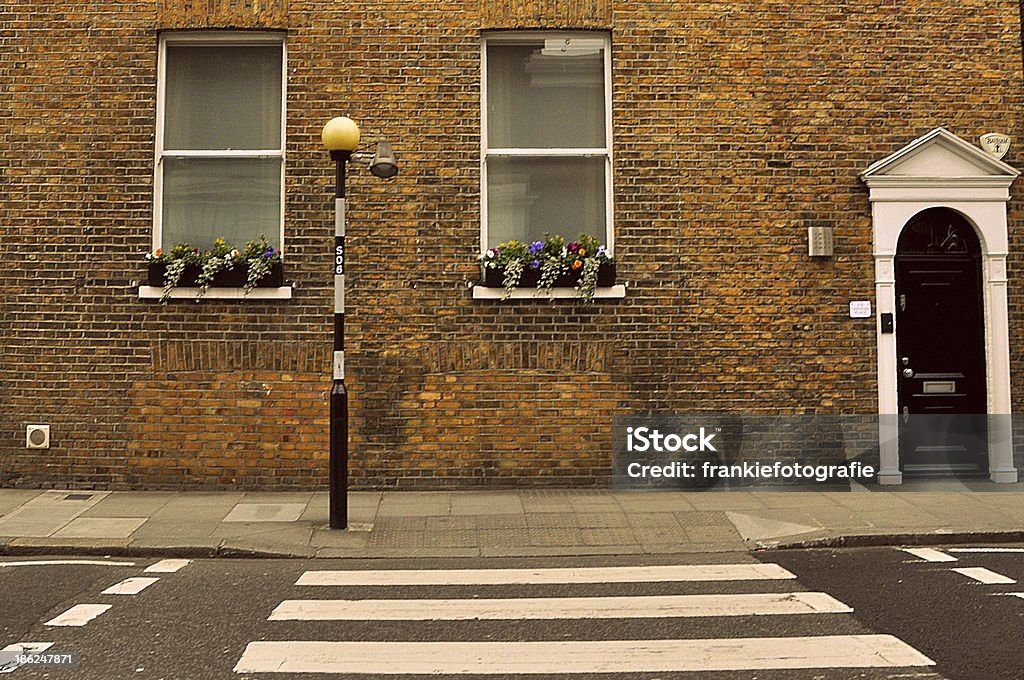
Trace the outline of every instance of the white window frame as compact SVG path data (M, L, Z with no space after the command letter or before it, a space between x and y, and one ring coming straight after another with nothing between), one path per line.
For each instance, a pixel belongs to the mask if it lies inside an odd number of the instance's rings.
M225 158L280 159L280 206L278 244L280 248L284 248L286 118L287 105L287 43L285 34L272 32L210 31L189 31L162 34L159 39L157 83L156 132L154 170L154 196L153 249L162 247L162 210L163 158ZM166 108L166 69L168 45L207 45L226 46L280 45L282 53L282 81L280 145L278 149L232 150L207 151L203 150L180 150L168 152L164 148L164 132ZM240 247L245 244L234 244Z
M481 146L480 167L481 189L481 256L488 249L488 208L487 177L488 159L519 156L538 157L586 158L605 157L605 247L610 256L614 254L613 155L612 109L611 36L606 32L575 31L517 31L513 32L489 32L481 35ZM604 70L605 136L605 148L488 148L488 116L487 49L489 45L500 44L510 45L531 43L552 39L600 39L604 41ZM572 238L573 234L564 234L567 238Z

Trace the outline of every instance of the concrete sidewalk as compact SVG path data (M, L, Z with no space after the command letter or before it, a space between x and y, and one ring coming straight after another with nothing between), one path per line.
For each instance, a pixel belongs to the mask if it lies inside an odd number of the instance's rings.
M69 553L202 556L387 557L472 557L719 552L794 545L915 544L1003 540L1024 541L1024 486L950 480L910 483L900 487L861 487L858 492L717 490L701 492L615 492L604 490L551 490L392 492L350 492L348 531L329 531L327 493L43 491L0 489L0 553Z

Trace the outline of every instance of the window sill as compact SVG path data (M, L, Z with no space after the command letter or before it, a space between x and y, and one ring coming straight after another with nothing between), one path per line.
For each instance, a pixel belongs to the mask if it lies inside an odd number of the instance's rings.
M501 300L505 293L504 288L489 287L477 285L473 287L473 299L492 300ZM607 287L598 287L595 292L594 299L621 299L626 297L626 286L621 284ZM524 299L549 300L549 292L530 288L514 290L508 299L522 300ZM574 288L552 288L550 297L556 299L580 299L578 294Z
M286 300L292 298L292 286L273 287L255 288L246 297L241 288L210 287L200 300L210 299L221 300ZM176 287L170 294L170 299L188 299L195 300L199 290L197 287ZM163 288L154 286L140 285L138 291L139 299L160 299L163 294Z

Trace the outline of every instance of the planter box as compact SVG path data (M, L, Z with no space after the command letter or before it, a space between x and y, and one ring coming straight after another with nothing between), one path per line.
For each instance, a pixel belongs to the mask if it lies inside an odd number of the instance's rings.
M244 265L237 265L230 269L221 271L216 274L211 282L211 287L231 287L240 288L245 285L248 273L248 267ZM283 263L274 264L269 273L257 283L255 287L279 287L283 285ZM163 288L167 265L163 263L151 263L148 267L148 285ZM200 267L193 265L188 265L185 269L178 284L179 287L195 287L200 271Z
M615 285L615 263L602 263L598 271L597 286L602 287L607 287ZM484 278L481 284L486 287L503 288L504 271L500 269L484 268ZM540 270L526 269L522 274L517 288L536 288L540 278ZM554 281L553 287L560 288L572 288L578 284L580 277L579 271L563 275Z

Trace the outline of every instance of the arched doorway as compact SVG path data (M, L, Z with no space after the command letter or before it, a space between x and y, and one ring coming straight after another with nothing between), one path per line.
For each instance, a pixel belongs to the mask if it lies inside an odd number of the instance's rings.
M905 475L983 475L989 472L988 454L985 329L980 240L972 226L956 211L941 207L927 209L915 215L902 230L897 245L895 260L897 387L900 418L899 433L900 468Z
M967 244L968 253L945 253L946 258L980 252L982 313L982 362L985 408L977 412L987 414L987 473L994 483L1017 483L1009 415L1011 411L1007 258L1009 254L1007 211L1010 187L1020 172L943 128L936 128L868 167L860 177L868 185L871 214L875 284L880 469L877 478L880 484L901 484L905 470L904 447L900 447L902 372L909 367L916 374L942 371L901 365L906 354L898 354L897 337L901 330L892 322L899 312L896 269L897 251L905 246L909 259L913 250L925 260L948 241L937 232L934 238L924 226L907 229L917 216L940 206L948 212L927 214L963 217L954 228L954 237ZM958 334L962 329L949 323L931 331L932 337ZM931 384L929 395L951 386ZM915 394L926 394L922 377ZM924 244L913 245L915 234L925 239ZM964 385L954 378L954 389ZM899 240L906 234L906 246Z

